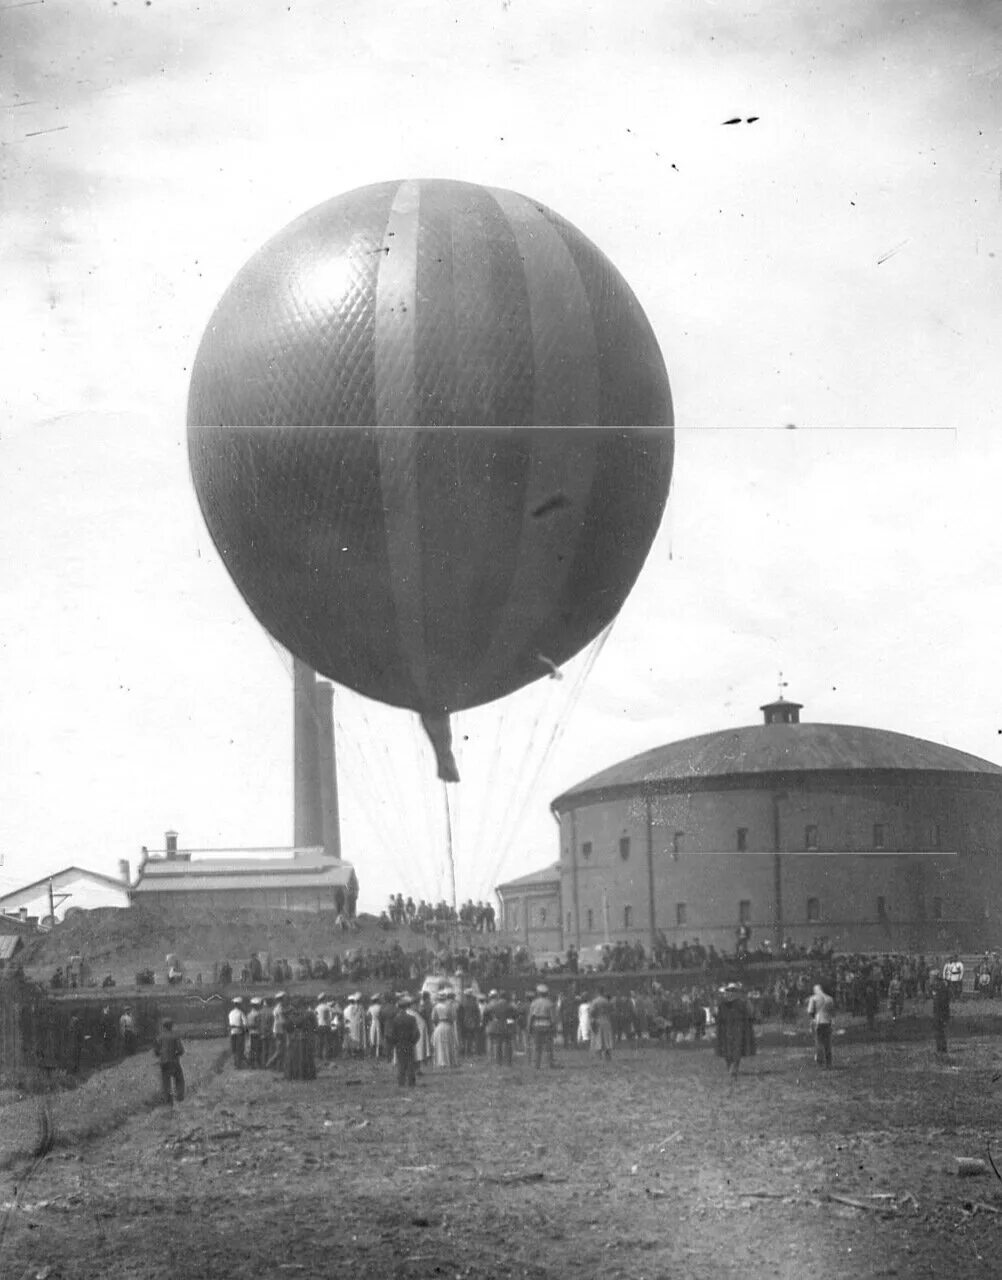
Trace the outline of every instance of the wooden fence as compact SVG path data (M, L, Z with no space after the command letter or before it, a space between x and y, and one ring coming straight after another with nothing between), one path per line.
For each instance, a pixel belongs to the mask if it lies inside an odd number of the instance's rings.
M34 1071L73 1070L101 1065L121 1055L122 1047L119 1035L119 1018L126 1005L132 1009L140 1046L151 1043L161 1015L158 1001L123 998L108 1000L90 994L88 998L66 1001L53 999L45 989L15 974L0 981L0 1080L9 1080Z

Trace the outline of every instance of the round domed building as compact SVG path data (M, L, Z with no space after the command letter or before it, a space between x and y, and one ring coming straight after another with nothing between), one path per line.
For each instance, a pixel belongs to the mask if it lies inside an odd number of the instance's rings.
M498 887L502 928L540 952L627 940L644 944L695 942L731 953L743 925L751 950L767 942L776 950L786 938L807 946L823 936L838 950L979 950L997 944L1002 898L1002 766L945 746L890 731L848 725L800 723L801 704L781 698L762 707L765 723L705 734L649 750L592 776L554 799L551 808L560 825L560 860L554 867Z

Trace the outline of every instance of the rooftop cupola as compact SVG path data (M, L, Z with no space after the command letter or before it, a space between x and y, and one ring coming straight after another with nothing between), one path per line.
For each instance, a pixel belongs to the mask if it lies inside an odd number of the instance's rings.
M786 700L781 694L776 700L759 707L764 715L764 724L799 724L802 704Z

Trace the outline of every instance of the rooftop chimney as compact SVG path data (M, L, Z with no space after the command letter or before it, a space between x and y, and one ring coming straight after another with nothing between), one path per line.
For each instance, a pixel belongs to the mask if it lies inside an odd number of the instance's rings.
M337 774L333 721L333 686L325 681L320 681L315 685L318 734L318 758L322 829L322 842L325 856L341 860Z
M178 840L178 832L169 829L165 834L165 851L168 859L175 859L177 856L178 848L177 844Z
M799 724L799 713L803 705L795 702L788 701L780 695L776 701L764 705L759 708L764 714L764 724Z

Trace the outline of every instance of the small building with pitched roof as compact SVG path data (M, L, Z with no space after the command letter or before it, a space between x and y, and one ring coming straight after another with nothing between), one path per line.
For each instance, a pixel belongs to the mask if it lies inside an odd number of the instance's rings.
M264 909L343 912L349 918L354 917L359 885L352 864L325 855L323 847L235 851L179 849L176 832L168 832L164 851L151 855L145 850L132 891L132 901L180 913L190 908L210 908L215 910ZM217 856L225 852L236 856Z
M48 921L53 907L56 922L63 919L67 911L74 909L87 910L108 907L126 908L130 905L128 863L121 863L122 875L118 878L72 865L38 879L29 884L0 896L0 912L14 916L23 915L44 922Z

